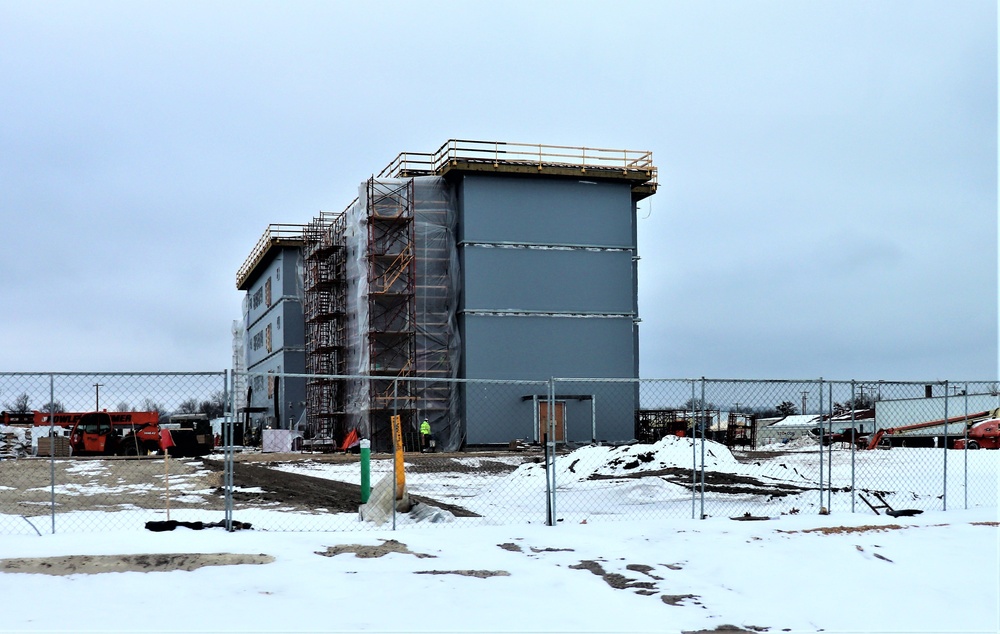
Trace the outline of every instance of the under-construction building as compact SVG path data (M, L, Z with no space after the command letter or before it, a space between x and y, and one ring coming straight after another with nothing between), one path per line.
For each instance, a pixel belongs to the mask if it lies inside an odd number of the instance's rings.
M544 380L551 377L634 378L639 374L635 203L656 191L656 171L649 152L462 141L449 141L433 154L404 153L360 186L357 198L341 213L322 212L299 229L299 244L271 242L268 236L294 232L290 225L272 226L238 273L237 287L253 296L269 260L293 245L300 249L299 274L302 290L283 295L286 301L302 303L307 442L337 444L352 430L381 449L389 445L389 416L401 415L408 444L415 444L418 421L429 420L439 447L452 450L467 445L505 444L515 438L538 439L549 396L539 387L498 386L476 380ZM592 386L556 396L557 440L631 439L638 396L635 384L623 383L596 394ZM258 409L281 411L284 406L258 402ZM282 345L294 348L286 330ZM286 356L285 371L295 373Z

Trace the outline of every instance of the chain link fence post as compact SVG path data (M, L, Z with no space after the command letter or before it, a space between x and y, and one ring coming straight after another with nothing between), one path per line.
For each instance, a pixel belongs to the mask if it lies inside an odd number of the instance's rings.
M705 377L701 377L701 394L699 406L700 411L701 441L700 451L701 455L700 474L700 519L706 519L705 506L705 497L706 475L705 461L706 453L706 436L708 429L708 420L707 407L705 399L706 385L706 381Z
M964 404L963 427L963 481L964 503L964 508L968 510L968 417L969 413L968 408L969 386L967 381L963 387Z
M223 417L221 433L221 440L223 448L223 477L224 515L225 529L228 533L233 531L233 486L234 454L233 441L235 421L238 416L236 409L237 396L234 389L227 392L229 399ZM236 378L235 371L232 371L232 386L236 385ZM227 371L227 377L231 374Z
M556 405L555 392L555 379L551 376L548 383L548 392L546 412L546 433L543 438L545 447L546 479L546 509L547 513L546 526L556 526L556 475L555 471L556 463L555 409Z
M824 458L823 454L824 442L824 432L822 419L823 387L823 382L821 377L817 382L819 390L818 406L819 422L819 442L818 447L819 469L818 489L819 491L819 513L824 515ZM804 399L803 414L805 414L805 399Z
M850 486L851 490L851 513L856 513L856 454L858 434L856 420L856 406L855 381L852 379L850 384L851 388L850 393L851 397L850 406L851 428L851 482Z
M827 388L827 407L826 411L827 429L827 434L830 439L827 450L828 464L829 466L827 484L827 502L826 507L831 514L833 511L832 496L833 492L833 474L834 462L832 437L834 432L833 427L834 408L833 395L834 383L829 381L825 383ZM824 419L821 414L821 421ZM821 391L821 401L822 399L822 389Z
M697 428L694 415L694 409L697 401L696 396L696 381L691 379L690 384L691 389L690 404L689 408L691 421L691 447L692 451L691 458L691 519L697 519L697 508L696 510L698 483L697 448Z
M55 450L50 451L50 500L51 522L51 530L52 534L56 534L56 513L55 490L55 480L56 476L55 465ZM49 437L54 443L55 398L54 375L50 374L49 377L50 397L49 406Z
M943 440L942 444L943 448L943 472L942 495L942 510L947 511L948 475L948 451L949 407L949 383L946 379L944 382L944 414L943 419L944 423Z

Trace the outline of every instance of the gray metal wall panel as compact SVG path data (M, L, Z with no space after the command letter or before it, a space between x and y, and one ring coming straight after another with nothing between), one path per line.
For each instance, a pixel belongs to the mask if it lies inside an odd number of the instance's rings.
M267 408L265 413L253 415L253 421L265 424L273 424L275 403L276 399L280 415L279 426L286 429L297 422L305 406L305 379L298 377L282 377L277 386L277 391L269 395L267 387L268 376L251 376L249 384L253 389L253 393L251 406ZM279 374L285 372L299 373L303 371L290 368L304 367L305 357L303 350L286 350L273 355L248 371L255 373L272 373Z
M635 365L632 356L632 319L549 317L503 317L462 315L464 377L471 378L506 378L544 380L554 377L632 377ZM529 400L525 405L522 398L538 391L531 385L520 391L473 384L466 392L464 419L467 423L467 442L471 444L505 443L514 438L525 438L527 433L534 434L533 406ZM586 390L586 394L597 394L598 438L605 440L628 440L634 436L635 391L631 384L572 384L572 389ZM591 435L590 404L573 403L567 410L568 440L579 441L589 440Z
M494 248L466 244L462 249L463 307L468 310L517 310L594 313L635 313L635 210L628 184L582 182L578 180L535 177L503 177L466 174L458 184L460 243L602 246L631 249L625 252ZM463 353L461 371L463 377L543 380L552 377L636 377L637 365L636 327L631 318L503 317L462 314L460 320ZM536 435L533 401L521 399L530 394L473 384L465 392L465 416L468 444L500 443ZM598 439L623 440L633 438L636 392L632 384L608 384L587 387L595 396ZM569 400L567 404L567 432L569 441L590 440L593 433L593 410L590 402Z
M297 248L283 248L276 251L273 257L252 284L247 293L247 311L244 317L247 335L245 353L247 368L252 370L265 361L270 362L269 357L286 349L302 351L305 345L304 320L302 306L302 288L300 273L301 251ZM304 360L300 363L281 364L284 372L303 373L305 369ZM269 351L263 343L268 325L271 329L271 346ZM267 301L266 288L270 280L270 302Z
M546 380L553 376L570 377L632 377L632 320L628 318L517 317L472 316L464 315L462 334L465 378Z
M299 248L286 247L274 251L274 256L252 283L246 294L247 304L244 316L246 326L251 326L263 316L282 296L294 296L302 299L302 286L298 271L301 253ZM266 299L266 288L269 282L271 287L271 301L269 305Z
M536 428L535 402L531 397L536 394L542 402L547 397L543 386L468 383L461 386L464 414L467 421L467 444L505 444L514 439L525 439L529 441L539 441L545 431L545 421L540 421L540 429ZM629 383L590 383L561 384L567 391L557 393L557 400L565 404L565 417L564 426L565 440L577 443L585 443L593 440L618 442L634 439L634 421L636 402L634 385Z
M282 316L279 332L279 342L282 348L294 348L305 349L304 319L301 301L286 301L282 302L281 310ZM300 369L294 369L290 368L286 371L296 373L304 373L305 369L304 363Z
M463 178L459 185L459 197L461 213L459 241L516 242L542 244L579 244L624 247L635 247L632 225L633 208L630 186L626 183L590 183L586 181L532 177L503 177L471 175Z
M304 321L301 304L297 298L285 298L275 304L248 329L247 346L245 352L247 367L250 371L269 357L285 350L300 351L304 350ZM299 366L289 366L283 371L295 373L303 373L305 369L304 362ZM267 331L270 326L271 333L270 350L267 346Z
M633 264L631 251L551 250L468 247L463 249L466 286L462 299L462 309L512 309L563 312L592 312L631 313L634 306L631 281Z

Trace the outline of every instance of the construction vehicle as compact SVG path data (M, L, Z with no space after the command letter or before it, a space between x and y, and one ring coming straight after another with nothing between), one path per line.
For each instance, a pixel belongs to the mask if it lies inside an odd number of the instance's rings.
M954 444L955 449L967 449L971 450L980 449L996 449L1000 448L1000 418L993 418L975 423L968 429L967 438L960 438Z
M75 425L86 412L57 412L52 414L42 411L34 411L34 426L39 427L55 426L72 429ZM104 411L110 415L112 424L118 426L140 426L152 424L156 425L159 421L159 412L153 411L109 412Z
M209 417L205 414L197 413L179 413L161 417L159 427L170 432L174 446L169 449L170 456L203 456L211 453L215 447L215 439Z
M859 449L863 449L868 445L868 440L858 429L850 428L844 428L837 432L830 434L822 435L822 441L823 445L843 444L849 445L852 444Z
M135 456L166 452L175 457L208 455L213 450L214 442L209 421L204 414L185 414L167 418L161 421L158 412L115 412L100 411L96 412L57 414L53 423L61 417L66 422L72 421L70 444L73 455L112 455Z
M36 427L46 427L53 426L71 429L86 412L56 412L52 414L46 411L33 410L25 412L0 412L0 418L4 425L28 425ZM134 411L130 412L109 412L113 425L124 425L129 426L136 425L157 424L159 420L159 412L151 411Z
M915 446L937 446L937 439L945 440L952 438L964 437L970 427L991 417L996 418L1000 413L998 409L944 419L935 420L883 429L879 429L868 441L866 445L866 449L874 449L880 447L887 448L910 441ZM907 433L919 430L927 430L935 427L941 427L941 434L927 433L907 437ZM949 432L949 426L962 426L960 432ZM897 435L905 437L898 442L894 442L892 437Z

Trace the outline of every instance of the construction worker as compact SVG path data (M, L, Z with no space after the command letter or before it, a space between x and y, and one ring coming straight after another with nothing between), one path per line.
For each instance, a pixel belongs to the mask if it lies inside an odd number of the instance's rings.
M425 418L420 425L420 430L422 450L423 452L427 452L429 450L431 442L431 428L427 419Z

